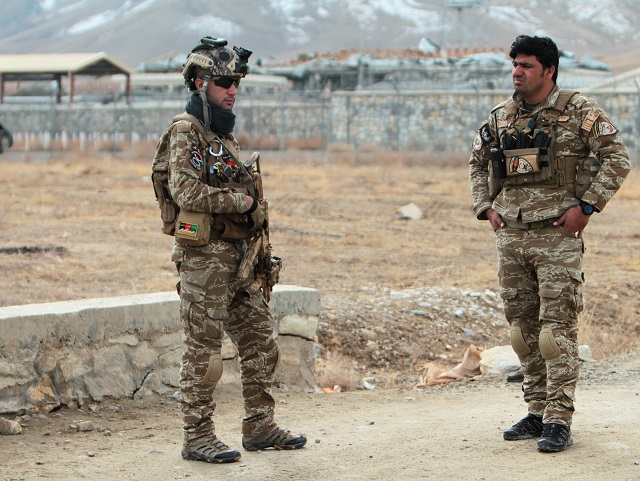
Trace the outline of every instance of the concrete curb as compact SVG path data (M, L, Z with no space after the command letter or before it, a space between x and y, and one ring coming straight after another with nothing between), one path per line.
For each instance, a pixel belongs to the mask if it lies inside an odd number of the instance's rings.
M150 392L159 394L174 393L178 388L182 346L182 330L178 320L179 298L175 292L160 292L151 294L25 305L0 308L0 413L11 413L33 409L49 410L61 404L78 405L107 398L140 397ZM312 389L314 385L314 360L318 350L315 334L321 307L319 290L296 286L275 286L270 305L276 321L283 361L276 376L276 382L295 390ZM239 372L232 345L228 340L225 344L225 371L220 383L239 384Z

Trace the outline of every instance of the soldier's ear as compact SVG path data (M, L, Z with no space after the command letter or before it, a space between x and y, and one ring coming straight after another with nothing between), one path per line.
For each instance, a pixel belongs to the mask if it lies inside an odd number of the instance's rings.
M544 78L548 79L549 80L553 79L553 77L555 73L555 66L551 66L544 69L543 74Z

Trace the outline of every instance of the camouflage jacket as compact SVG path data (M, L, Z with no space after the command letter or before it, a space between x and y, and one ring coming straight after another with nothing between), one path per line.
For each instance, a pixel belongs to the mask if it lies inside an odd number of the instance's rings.
M180 121L173 124L170 136L170 145L169 176L168 183L171 194L181 209L196 212L202 212L214 214L240 214L248 209L245 193L237 193L228 188L213 186L214 182L207 183L203 182L203 170L211 167L208 153L209 147L193 125L187 121ZM239 146L232 134L221 139L237 159L239 152Z
M561 90L556 84L547 98L531 111L525 110L522 97L515 93L511 98L495 107L476 135L469 163L469 171L474 213L479 220L486 220L486 210L492 208L506 220L532 222L558 217L582 200L595 206L597 211L601 211L620 187L630 168L629 154L624 143L600 106L587 96L577 93L571 97L561 111L555 109ZM495 193L490 190L490 162L491 148L497 146L497 140L517 122L524 123L535 115L539 124L544 124L551 138L547 163L552 173L543 181L532 175L520 177L520 183L513 180L503 180ZM583 176L588 179L581 190L577 184L584 181Z

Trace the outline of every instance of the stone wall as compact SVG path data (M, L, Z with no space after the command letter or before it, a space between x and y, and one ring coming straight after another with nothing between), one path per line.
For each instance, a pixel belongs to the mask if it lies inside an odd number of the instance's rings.
M483 91L414 91L398 92L391 95L387 92L334 92L331 103L331 138L333 142L350 144L357 148L374 146L382 149L436 152L469 153L474 135L494 106L508 98L513 92L487 90ZM609 91L591 94L609 114L631 151L637 147L637 133L640 129L640 95L636 92Z
M337 143L350 145L358 149L372 147L379 149L461 153L468 154L475 133L493 106L510 96L512 91L488 90L464 91L333 92L325 97L317 92L282 92L281 97L268 99L248 93L240 96L235 109L237 115L236 132L243 141L242 149L265 148L282 149L299 146L322 148ZM135 142L142 139L155 141L167 127L170 118L183 110L184 102L179 100L161 100L152 102L135 102L131 104L32 104L0 104L0 121L14 133L14 137L30 149L49 149L54 138L63 146L74 144L74 148L104 148L101 144L112 142ZM640 97L637 91L610 90L590 93L585 89L584 93L592 95L609 113L633 153L637 150L637 135L640 130Z
M0 413L13 413L29 409L50 410L60 405L78 405L107 398L136 398L151 393L164 395L178 390L182 348L182 332L178 317L179 298L175 292L163 292L153 294L5 307L0 309ZM320 295L318 290L293 286L275 286L270 305L275 318L282 358L275 381L293 390L314 389L314 362L318 349L315 333L320 312ZM237 355L231 342L226 338L223 348L224 370L220 384L240 384Z

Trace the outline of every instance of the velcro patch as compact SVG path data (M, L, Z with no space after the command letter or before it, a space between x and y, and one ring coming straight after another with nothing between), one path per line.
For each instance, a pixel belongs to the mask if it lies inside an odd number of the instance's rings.
M613 135L617 133L617 129L609 122L599 122L594 125L592 131L595 138L603 136Z
M473 150L476 151L477 151L481 149L483 144L482 139L480 132L478 132L474 138L473 143Z
M590 111L587 115L581 127L582 129L586 131L590 131L593 125L599 116L599 112L595 111Z
M474 139L473 144L473 150L476 151L480 150L483 146L483 145L487 144L493 140L493 137L490 130L488 122L482 126L478 131Z
M492 141L493 139L489 126L489 124L484 124L480 129L479 131L481 136L484 143L488 143Z
M199 151L196 150L191 152L191 156L189 160L190 163L197 171L201 171L203 167L203 158Z
M510 160L509 171L513 173L524 174L532 172L534 169L530 162L523 157L515 156Z

